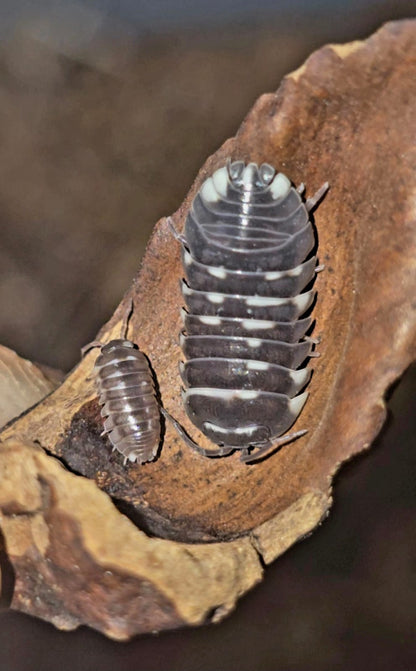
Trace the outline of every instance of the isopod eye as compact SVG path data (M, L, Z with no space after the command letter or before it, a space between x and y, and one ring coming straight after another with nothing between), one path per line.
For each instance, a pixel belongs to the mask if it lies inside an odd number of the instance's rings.
M236 183L236 185L241 184L241 179L242 175L245 165L243 161L237 161L228 164L228 171L231 181Z
M269 185L271 182L275 174L275 169L270 165L266 163L263 163L260 168L259 170L260 176L265 186Z

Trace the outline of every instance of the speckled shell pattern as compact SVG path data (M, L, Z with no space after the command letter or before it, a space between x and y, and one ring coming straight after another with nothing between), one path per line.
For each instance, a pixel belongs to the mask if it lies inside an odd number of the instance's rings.
M301 197L285 175L276 172L272 166L236 161L219 169L204 182L194 200L185 224L185 236L182 240L182 258L185 277L181 285L186 310L182 310L184 330L180 336L180 342L186 361L181 363L180 370L184 386L183 400L187 414L196 427L217 445L244 449L259 446L284 434L298 417L307 399L305 389L310 377L310 370L302 365L310 354L312 345L305 335L311 325L311 316L303 317L313 303L314 293L310 286L315 275L316 257L310 255L316 242L307 210Z
M96 361L94 369L100 402L103 406L101 412L104 419L104 429L114 447L129 461L142 463L154 460L158 450L161 430L159 405L155 396L153 379L147 359L131 341L121 339L112 341L102 347L101 352Z

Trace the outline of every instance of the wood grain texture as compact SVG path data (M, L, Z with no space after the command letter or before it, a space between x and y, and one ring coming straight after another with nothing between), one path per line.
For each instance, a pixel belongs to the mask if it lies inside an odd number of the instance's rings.
M49 567L59 566L68 547L78 546L76 565L81 567L76 590L88 590L92 580L102 585L100 553L111 554L111 571L131 577L133 568L118 562L115 550L121 547L115 532L119 523L126 531L122 543L164 543L159 566L163 581L150 571L146 576L151 586L144 597L141 586L133 581L129 594L143 597L150 614L146 623L128 610L118 577L111 605L100 590L93 615L85 603L77 600L76 616L71 610L74 577L69 565L54 572L50 583L32 543L12 551L15 534L9 510L15 505L13 490L3 502L3 527L9 553L18 576L14 605L58 623L60 608L71 615L65 626L85 622L117 638L141 631L201 622L214 611L217 619L231 608L239 594L260 579L260 555L268 563L311 530L327 515L331 502L331 479L342 463L369 446L385 419L384 393L416 356L416 234L414 193L415 81L416 21L389 23L367 41L325 47L311 56L302 68L285 78L277 93L261 96L235 136L205 163L182 206L174 215L175 225L181 230L193 197L206 177L229 158L271 163L298 184L305 181L309 195L328 179L331 190L315 214L319 260L327 269L316 278L315 336L321 336L321 358L314 361L309 400L293 429L307 428L309 433L263 462L249 466L240 463L238 454L210 461L187 448L168 424L159 459L152 464L123 466L122 459L99 434L102 429L91 373L97 351L91 351L55 393L4 432L1 439L11 441L1 454L14 478L13 455L22 450L32 469L31 479L51 483L45 473L58 468L60 484L49 488L50 513L41 516L54 542L42 536ZM128 335L150 359L158 381L163 404L203 446L210 444L188 421L181 406L178 368L181 297L177 283L182 274L179 250L164 219L155 228L138 275L110 322L98 334L102 342L118 336L127 304L133 297L134 307ZM86 487L92 499L86 510L103 505L114 523L110 530L98 523L82 527L72 499L66 498L67 478L81 510ZM48 614L43 591L36 602L28 581L37 571L60 597L56 615ZM219 558L232 548L242 560L230 564L228 578L235 587L218 586L212 572ZM180 600L176 591L167 594L164 582L173 571L168 556L179 540L184 553L175 566L175 580L184 585ZM184 558L190 548L206 553L202 574L200 561L187 563ZM32 447L33 441L57 457L80 478L57 466L53 458ZM99 489L110 495L130 521L121 515ZM204 598L193 589L204 574ZM120 598L117 627L110 611ZM141 553L136 558L137 572L143 577ZM59 508L60 523L50 521ZM143 530L160 539L150 539Z
M0 345L0 396L1 400L0 415L0 428L38 402L58 386L64 376L46 367L43 368L21 357L11 349Z

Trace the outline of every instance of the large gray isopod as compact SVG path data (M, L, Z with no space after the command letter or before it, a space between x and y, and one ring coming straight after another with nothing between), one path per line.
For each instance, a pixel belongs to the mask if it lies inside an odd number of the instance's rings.
M310 199L304 202L301 197L303 186L296 190L284 174L276 172L272 165L234 161L217 170L203 183L192 204L185 226L185 236L174 232L182 247L182 258L185 277L181 284L186 310L182 310L184 329L179 341L187 361L181 363L180 371L184 386L183 401L188 418L219 448L205 451L187 436L187 442L207 456L223 456L236 449L241 450L241 461L254 462L307 431L287 432L300 414L308 395L304 390L310 378L310 370L303 363L313 355L313 340L305 335L311 326L312 318L305 315L314 301L314 293L310 288L318 268L312 251L316 243L309 213L328 189L327 183Z

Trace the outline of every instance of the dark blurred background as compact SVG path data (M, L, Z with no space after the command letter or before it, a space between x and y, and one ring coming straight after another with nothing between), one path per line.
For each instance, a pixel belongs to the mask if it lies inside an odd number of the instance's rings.
M67 370L79 359L79 349L111 314L135 273L154 222L178 208L204 159L235 131L260 93L276 90L283 75L298 67L311 51L329 42L342 42L365 38L386 21L415 15L415 1L323 0L258 0L254 3L241 0L99 0L76 3L62 0L0 2L0 342L37 361ZM241 602L235 614L219 625L192 631L166 633L120 646L87 629L65 635L29 617L5 611L0 614L0 671L66 669L111 671L233 669L259 671L387 670L413 671L416 667L415 618L416 607L415 460L415 418L416 368L409 371L391 398L389 423L370 453L345 466L336 482L335 503L331 516L321 529L266 570L265 581Z

